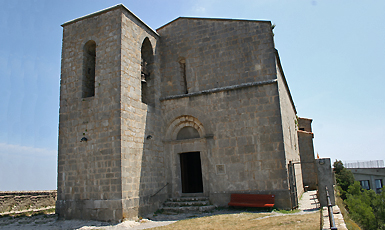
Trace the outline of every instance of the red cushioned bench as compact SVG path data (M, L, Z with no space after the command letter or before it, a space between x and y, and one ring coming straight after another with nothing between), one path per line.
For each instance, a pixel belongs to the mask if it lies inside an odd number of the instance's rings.
M231 194L231 199L228 205L231 206L254 207L266 207L270 208L274 207L275 195L260 194Z

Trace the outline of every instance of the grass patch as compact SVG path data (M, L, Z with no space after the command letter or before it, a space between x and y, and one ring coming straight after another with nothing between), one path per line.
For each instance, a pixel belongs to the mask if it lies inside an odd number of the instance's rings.
M310 214L296 215L289 215L271 216L271 213L251 213L243 212L245 213L233 214L227 214L204 217L192 219L182 220L170 225L155 228L153 229L164 230L207 229L229 229L233 230L240 229L301 229L305 230L320 229L320 225L319 220L320 216L320 212L315 212ZM269 217L267 218L261 218L263 217Z
M300 210L299 209L289 210L282 210L274 209L276 210L272 210L275 212L285 214L291 214L300 212Z
M232 206L228 207L224 207L224 209L233 210L243 211L248 212L270 212L274 210L273 208L256 207L241 207L235 206ZM215 208L218 210L219 210L219 208Z

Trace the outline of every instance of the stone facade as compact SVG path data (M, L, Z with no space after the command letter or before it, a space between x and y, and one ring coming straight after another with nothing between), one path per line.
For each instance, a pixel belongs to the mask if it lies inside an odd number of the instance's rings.
M185 196L207 196L214 205L226 206L232 193L276 194L276 208L290 209L297 206L296 200L303 192L302 174L298 140L296 110L274 44L270 21L215 19L179 18L154 31L122 5L118 5L63 24L63 42L60 105L57 212L61 218L74 218L118 221L127 218L134 218L156 211L167 198ZM294 166L294 173L289 173L289 165Z
M318 182L317 181L317 171L315 165L315 160L313 142L314 135L311 127L312 119L304 118L298 118L298 136L299 148L301 160L302 174L304 187L305 185L307 189L312 190L317 189Z
M317 193L321 207L324 207L328 205L326 189L327 187L330 198L330 201L333 206L335 205L335 195L333 191L334 191L334 175L333 170L331 166L331 159L329 158L321 158L315 160L315 165L317 172L318 182L317 187L318 185L318 193Z

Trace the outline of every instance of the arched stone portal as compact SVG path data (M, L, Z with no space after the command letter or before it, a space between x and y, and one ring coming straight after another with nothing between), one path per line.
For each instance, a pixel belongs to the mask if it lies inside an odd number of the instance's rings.
M166 134L166 139L169 140L177 140L177 137L179 133L183 128L187 127L191 127L195 129L199 134L199 137L205 137L206 133L205 129L202 123L196 118L192 116L188 115L183 115L174 119L169 125Z
M171 185L171 193L172 197L189 196L196 193L205 196L209 196L209 167L206 133L202 123L195 117L188 115L182 115L173 120L168 127L166 134L165 148L168 153L169 160L168 175L168 180Z

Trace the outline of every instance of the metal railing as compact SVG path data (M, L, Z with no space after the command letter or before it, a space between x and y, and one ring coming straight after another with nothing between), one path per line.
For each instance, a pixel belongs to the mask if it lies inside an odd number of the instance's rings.
M377 160L373 161L350 161L346 162L345 160L344 167L347 168L383 168L384 166L384 161L382 160Z
M326 190L326 191L328 211L330 227L330 229L335 230L337 230L337 228L335 224L333 213L332 206L330 198L329 193L327 186L326 187L325 186Z
M156 195L170 183L167 182L166 184L155 193L149 197L154 197Z

